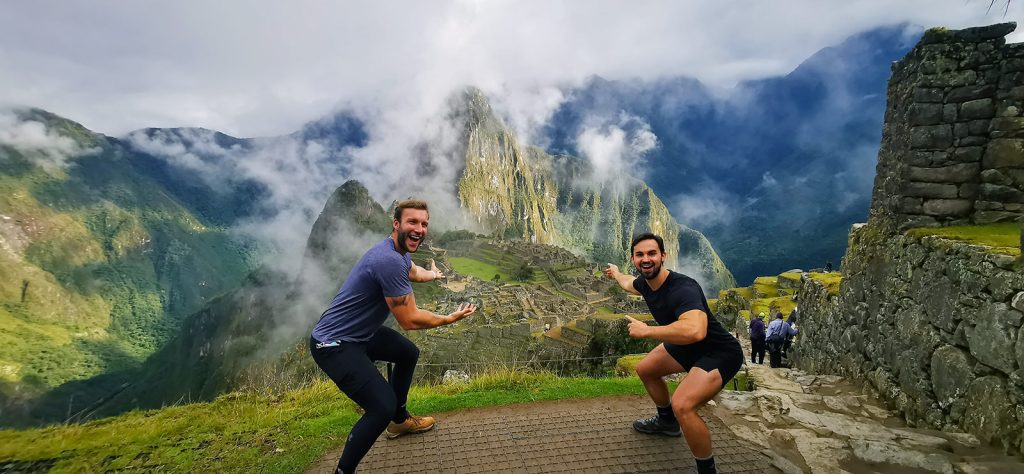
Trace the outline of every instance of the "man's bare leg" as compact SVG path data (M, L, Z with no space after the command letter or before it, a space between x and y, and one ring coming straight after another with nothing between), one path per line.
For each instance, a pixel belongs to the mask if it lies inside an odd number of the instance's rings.
M668 353L663 344L659 345L649 353L637 364L635 369L653 402L658 406L667 406L670 402L668 387L662 378L667 375L684 371L683 367Z
M691 452L697 460L705 460L711 458L713 453L711 435L704 421L696 411L716 395L722 388L722 378L718 368L708 372L698 367L693 367L677 388L672 397L672 404L675 415L679 423Z

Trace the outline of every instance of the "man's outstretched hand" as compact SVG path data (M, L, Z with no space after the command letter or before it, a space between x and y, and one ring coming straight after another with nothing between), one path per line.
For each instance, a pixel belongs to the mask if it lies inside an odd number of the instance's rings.
M608 267L603 271L608 278L615 279L620 272L619 268L615 264L608 263Z
M474 313L476 309L476 305L469 303L460 304L457 310L447 315L448 323L453 323L466 317Z
M430 259L429 266L429 270L433 272L435 280L444 279L445 275L439 270L435 263L434 259Z
M646 338L649 333L650 327L645 323L627 315L625 317L628 322L629 320L628 327L629 336L637 339Z

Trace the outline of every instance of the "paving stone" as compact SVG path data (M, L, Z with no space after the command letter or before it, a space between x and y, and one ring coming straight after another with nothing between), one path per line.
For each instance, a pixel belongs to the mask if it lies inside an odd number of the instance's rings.
M560 401L467 410L435 415L438 425L430 432L393 439L379 438L360 465L360 472L387 473L412 472L409 462L415 462L416 472L449 473L507 472L512 473L632 473L695 472L692 456L682 437L675 438L637 433L631 427L633 420L652 414L651 403L645 397L628 396L585 400ZM719 472L726 473L764 472L770 461L758 448L734 437L715 416L706 411L702 415L710 428ZM331 473L341 453L341 448L329 453L309 469L307 473Z

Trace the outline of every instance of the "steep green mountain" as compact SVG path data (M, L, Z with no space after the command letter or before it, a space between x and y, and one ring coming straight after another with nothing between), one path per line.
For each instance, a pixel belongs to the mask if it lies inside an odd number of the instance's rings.
M661 200L644 182L628 176L595 182L589 162L568 155L552 156L537 148L520 144L516 136L493 112L485 96L476 89L465 92L461 113L455 115L463 120L466 137L465 167L458 184L459 196L463 209L488 232L498 236L560 246L598 262L608 262L626 266L629 261L629 245L633 236L648 229L665 237L668 267L694 275L711 293L735 286L735 280L704 236L697 231L679 224Z
M131 152L114 139L92 133L79 124L38 109L21 109L4 113L10 123L0 147L0 415L7 416L19 411L22 403L64 383L136 366L175 334L181 320L240 282L252 266L254 246L230 235L225 228L201 217L138 168Z
M237 288L213 300L182 322L179 333L148 359L141 368L107 374L88 380L66 384L47 394L36 403L26 421L34 422L56 420L65 415L63 405L74 393L79 405L78 418L91 418L119 413L131 408L152 408L184 401L207 400L223 392L247 386L266 388L292 383L308 377L313 366L304 347L305 337L351 268L366 248L385 236L390 228L390 221L382 207L373 200L366 189L356 181L349 181L338 188L330 198L314 224L308 240L302 271L297 279L266 267L256 270Z

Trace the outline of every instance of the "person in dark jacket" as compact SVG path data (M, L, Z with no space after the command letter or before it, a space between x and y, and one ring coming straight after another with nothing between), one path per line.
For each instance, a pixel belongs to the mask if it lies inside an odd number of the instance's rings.
M766 334L764 321L765 313L761 312L755 317L751 317L749 332L751 343L751 363L763 364L766 348L765 338Z
M794 337L792 334L787 334L783 345L782 352L783 357L788 357L788 352L793 343ZM796 307L790 314L786 321L790 328L796 328L796 324L798 315L798 311Z

